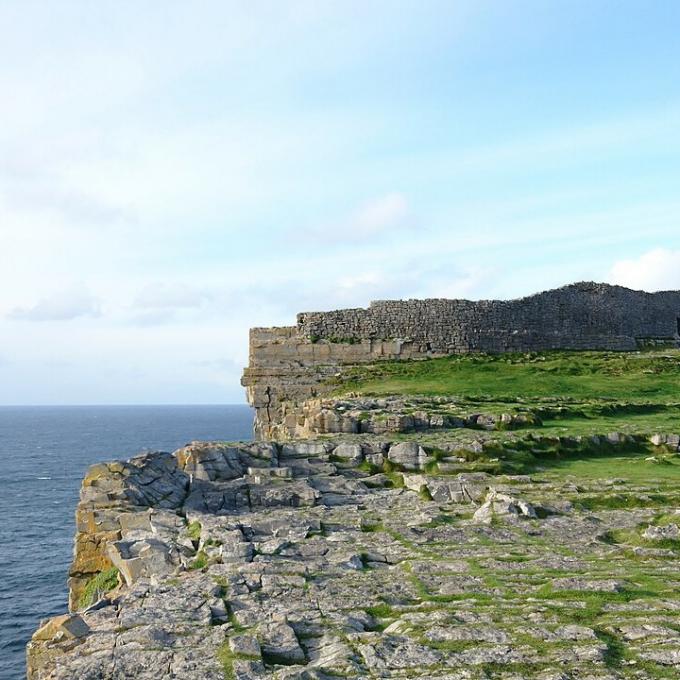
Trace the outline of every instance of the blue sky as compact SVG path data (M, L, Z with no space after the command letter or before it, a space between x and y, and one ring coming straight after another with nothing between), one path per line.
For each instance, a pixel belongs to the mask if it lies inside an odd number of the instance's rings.
M291 324L297 311L366 305L371 299L415 297L515 297L582 279L607 281L649 290L680 287L680 2L581 1L259 2L38 2L6 0L0 10L0 404L83 403L235 403L245 399L237 380L246 361L249 326Z

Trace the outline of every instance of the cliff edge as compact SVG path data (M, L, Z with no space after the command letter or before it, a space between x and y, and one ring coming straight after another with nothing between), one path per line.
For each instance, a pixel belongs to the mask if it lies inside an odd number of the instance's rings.
M510 438L503 449L480 433L466 444L423 445L416 439L383 442L373 437L335 441L238 444L196 442L172 454L156 453L92 467L83 483L71 586L72 612L43 622L28 645L28 680L215 679L454 678L471 680L669 678L680 668L680 586L676 565L680 541L679 436L658 434L650 439L619 434L586 438ZM518 474L498 461L540 460L542 450L548 461L557 452L576 463L567 472L536 466L531 474ZM599 452L610 475L592 474L578 463Z

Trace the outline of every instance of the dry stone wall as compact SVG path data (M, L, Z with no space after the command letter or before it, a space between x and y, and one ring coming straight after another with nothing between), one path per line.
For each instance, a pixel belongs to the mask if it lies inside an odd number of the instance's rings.
M256 410L255 435L266 439L304 436L305 419L301 407L303 402L330 393L329 379L342 372L343 366L387 360L413 359L471 352L541 351L554 349L631 351L646 345L677 345L680 339L680 291L649 293L598 283L579 283L515 300L470 301L441 299L374 302L367 308L298 314L297 326L252 329L250 336L250 359L242 380L249 402Z
M366 309L351 309L328 312L303 313L298 315L298 333L306 338L348 341L353 340L401 338L419 344L424 349L439 353L524 351L554 349L588 349L633 350L643 341L677 341L680 321L680 291L671 291L652 294L604 284L580 283L515 300L488 300L476 301L440 299L374 302Z

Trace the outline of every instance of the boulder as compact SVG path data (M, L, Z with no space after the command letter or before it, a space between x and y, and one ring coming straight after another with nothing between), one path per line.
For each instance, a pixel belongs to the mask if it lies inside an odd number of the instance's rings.
M429 459L429 457L425 450L415 442L410 441L408 442L402 442L391 446L388 452L388 460L393 463L407 470L422 470Z
M180 561L173 562L171 558L171 548L166 544L153 539L146 539L137 541L118 541L110 543L107 547L107 553L112 563L120 572L128 586L134 583L141 578L153 575L158 576L172 573Z
M341 443L333 450L333 454L344 462L353 465L358 465L362 462L364 457L361 445L357 444Z
M420 492L423 487L429 488L428 482L428 478L424 475L420 474L404 474L403 477L404 486L408 489L416 492Z
M531 504L525 501L491 489L487 495L486 499L483 505L474 513L473 518L474 522L490 523L495 517L504 516L513 517L536 518L537 516L535 509Z
M89 633L90 629L81 616L77 615L64 614L47 620L40 627L33 635L31 639L34 641L43 641L62 640L83 638Z
M250 635L239 635L229 639L229 645L231 652L235 655L244 657L261 658L261 649L258 640L254 637Z
M289 665L288 664L305 663L305 654L292 627L285 621L264 624L259 627L261 651L266 663Z

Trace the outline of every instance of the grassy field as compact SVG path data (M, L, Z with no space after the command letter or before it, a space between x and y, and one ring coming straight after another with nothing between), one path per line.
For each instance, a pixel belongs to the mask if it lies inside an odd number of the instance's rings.
M400 396L417 398L411 409L425 408L433 412L460 413L527 413L535 424L528 423L522 430L537 429L544 435L588 435L615 432L636 434L680 432L680 350L665 349L656 351L632 352L557 352L495 355L461 355L427 360L384 362L347 368L336 382L335 394L363 397ZM440 395L454 400L443 406L436 401Z
M586 455L582 453L576 457L540 461L540 467L544 473L542 477L549 480L556 479L562 479L567 476L573 477L577 479L600 479L615 478L630 483L645 483L651 486L655 479L661 487L668 482L680 482L680 459L676 457L659 457L654 461L650 460L650 456L643 453L631 452L626 454L608 455Z
M382 362L369 367L361 366L347 372L342 384L342 391L353 391L363 395L413 394L426 395L452 395L509 401L554 397L564 400L624 400L631 403L666 403L680 400L680 349L642 352L561 352L491 355L460 355L428 360L392 362Z
M400 564L407 583L414 588L418 614L450 624L451 638L433 639L413 624L415 608L406 612L410 622L398 631L439 652L461 655L483 654L487 644L479 632L491 624L508 637L514 649L534 650L534 660L478 664L488 678L529 677L577 677L668 680L678 677L674 654L680 647L680 583L677 570L680 542L672 532L680 516L680 458L675 437L663 437L651 442L651 433L680 434L680 351L668 350L653 352L565 352L492 356L472 355L351 367L336 384L338 401L347 410L355 403L360 418L380 422L375 410L413 416L418 413L459 416L458 424L389 434L392 440L417 440L432 458L423 471L438 482L461 473L482 472L497 476L489 483L519 498L529 499L538 509L539 520L508 522L497 516L481 531L465 506L439 505L427 486L420 488L419 501L433 509L428 523L410 531L394 521L393 509L366 525L367 553L379 540L392 540L413 556ZM518 428L485 428L464 414L527 415ZM408 604L387 602L369 609L384 631L401 619ZM394 486L404 486L403 470L382 466ZM458 634L465 609L476 631L466 638ZM590 639L559 639L558 631L589 631ZM530 623L540 620L540 634ZM366 463L366 472L380 472Z

